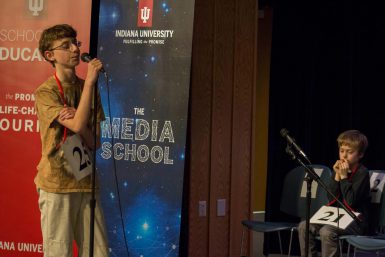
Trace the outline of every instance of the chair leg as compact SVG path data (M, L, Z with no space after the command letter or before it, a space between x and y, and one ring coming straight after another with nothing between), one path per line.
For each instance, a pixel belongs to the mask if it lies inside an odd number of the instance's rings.
M342 250L343 246L343 242L340 238L339 241L339 245L340 257L343 257L343 248Z
M278 236L279 240L280 252L282 256L283 253L282 245L280 231L278 231Z
M290 237L289 246L288 253L288 257L290 257L291 253L291 250L292 240L294 228L291 229Z
M243 255L243 245L245 233L245 228L244 228L242 233L241 244L240 253L240 257L247 257Z
M350 246L352 245L348 244L347 257L350 257Z

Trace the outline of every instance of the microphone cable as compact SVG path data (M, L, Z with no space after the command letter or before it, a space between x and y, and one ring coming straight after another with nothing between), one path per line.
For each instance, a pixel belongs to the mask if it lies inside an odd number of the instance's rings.
M127 252L127 256L130 257L130 253L129 253L126 235L125 225L123 217L122 204L121 205L120 193L117 175L116 161L114 157L114 151L112 151L113 166L115 182L116 189L118 201L119 211L123 233L124 243L125 241L125 247ZM108 114L110 118L109 120L109 124L111 132L111 136L112 150L114 146L114 139L112 127L112 119L110 101L110 95L109 78L107 74L107 72L104 72L107 90L107 100Z

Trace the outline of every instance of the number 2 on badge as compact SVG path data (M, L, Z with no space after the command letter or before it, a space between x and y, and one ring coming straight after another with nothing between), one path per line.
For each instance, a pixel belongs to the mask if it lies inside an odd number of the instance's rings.
M79 171L81 171L87 167L88 165L84 158L83 159L83 155L81 149L78 147L74 147L73 152L73 154L74 158L77 152L79 156Z
M332 220L331 219L335 213L331 211L328 211L323 214L327 215L318 219L321 221L328 221L336 223L346 214L339 214L336 219Z

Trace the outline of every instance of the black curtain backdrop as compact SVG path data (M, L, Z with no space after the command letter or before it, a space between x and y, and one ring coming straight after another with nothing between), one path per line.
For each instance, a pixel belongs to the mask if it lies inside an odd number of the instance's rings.
M298 165L285 154L286 141L279 134L281 128L287 128L314 164L322 164L331 168L338 156L336 139L340 132L349 129L357 129L367 135L369 142L369 147L363 160L364 165L371 169L385 169L385 103L384 99L385 71L385 1L346 1L324 0L298 1L277 0L273 1L273 31L271 65L268 178L266 202L266 221L299 221L279 211L280 198L284 175L291 169ZM266 235L264 253L279 253L276 235ZM292 254L299 254L298 242L294 243ZM284 251L288 250L285 244Z

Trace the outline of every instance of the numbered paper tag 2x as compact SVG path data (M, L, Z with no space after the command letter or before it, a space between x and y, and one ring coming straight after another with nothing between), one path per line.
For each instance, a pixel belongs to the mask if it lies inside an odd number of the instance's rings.
M91 174L92 170L92 165L90 152L79 135L75 134L68 137L65 141L61 146L64 152L65 157L68 162L72 172L78 181Z
M354 220L344 209L331 206L322 206L313 216L310 220L310 223L318 224L331 225L342 229L346 229ZM355 212L353 213L358 217L361 213Z

